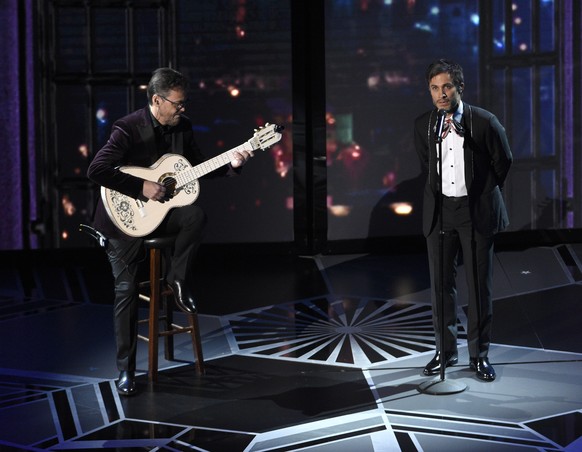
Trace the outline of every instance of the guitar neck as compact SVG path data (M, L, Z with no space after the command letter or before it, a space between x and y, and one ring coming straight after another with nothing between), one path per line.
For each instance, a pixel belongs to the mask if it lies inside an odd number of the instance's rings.
M250 151L254 151L249 141L242 144L225 152L205 161L204 162L186 170L176 174L177 188L184 186L219 168L228 164L234 159L235 152Z

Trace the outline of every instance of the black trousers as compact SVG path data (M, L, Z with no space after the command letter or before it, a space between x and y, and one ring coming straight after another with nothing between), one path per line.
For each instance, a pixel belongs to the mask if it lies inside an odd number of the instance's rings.
M136 365L138 306L139 295L137 278L139 266L146 258L142 238L132 238L127 240L109 239L106 250L113 274L115 295L113 315L116 344L116 362L119 370L136 371ZM167 262L166 281L182 280L187 282L190 278L191 263L202 239L203 230L206 223L206 216L202 209L194 205L190 205L172 209L161 224L152 235L156 236L167 235L176 235L175 245Z
M439 250L440 232L439 223L427 238L427 242L432 290L433 322L436 335L437 350L440 350L441 332L441 314L444 319L445 330L444 339L444 352L457 351L457 289L456 280L459 258L461 254L465 268L468 291L468 322L467 326L468 348L470 358L487 357L491 338L492 300L493 236L484 236L478 233L473 226L467 198L456 200L442 198L443 224L443 271L442 275L443 303L443 312L441 313L440 291L441 285L440 269L441 261Z

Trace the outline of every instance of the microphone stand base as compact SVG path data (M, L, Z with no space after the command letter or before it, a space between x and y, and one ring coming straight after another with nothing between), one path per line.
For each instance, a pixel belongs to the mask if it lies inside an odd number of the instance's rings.
M433 380L421 383L418 387L419 392L431 395L445 395L459 393L463 391L467 388L466 384L457 381L441 380Z

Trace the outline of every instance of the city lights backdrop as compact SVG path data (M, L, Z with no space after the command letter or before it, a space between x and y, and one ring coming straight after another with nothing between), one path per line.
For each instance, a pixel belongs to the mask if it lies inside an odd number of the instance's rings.
M35 15L27 12L25 26L31 28L31 17L45 17L46 34L38 30L25 41L28 49L39 36L46 36L45 49L37 48L22 67L31 68L27 89L35 90L37 111L31 110L31 97L19 101L29 103L27 140L37 140L31 144L29 198L14 204L14 210L26 210L2 230L30 230L32 245L72 247L87 243L78 237L78 223L90 223L98 193L85 177L89 161L107 140L114 120L146 104L144 84L162 60L186 74L193 84L186 113L192 120L197 141L209 158L251 139L254 130L268 122L285 126L284 138L270 149L258 152L238 178L202 181L199 202L210 216L205 240L210 243L292 242L294 237L292 23L289 0L236 0L213 2L174 0L175 18L171 42L160 42L164 32L160 12L168 2L97 2L52 0L48 2L25 1L26 5L39 9ZM554 0L494 0L486 3L489 17L481 17L483 3L475 0L328 0L324 2L327 187L327 240L332 241L420 234L420 204L422 182L412 134L414 118L432 107L423 74L433 59L445 57L461 63L465 72L464 101L492 110L506 127L516 162L508 179L505 194L509 206L512 231L579 228L575 175L580 173L574 150L576 126L572 108L581 103L572 75L579 70L579 46L567 14L574 9L572 0L560 3L562 16ZM123 76L129 72L142 75L139 84ZM1 246L9 248L21 242L12 236ZM498 57L503 63L483 65ZM15 71L3 72L14 79Z

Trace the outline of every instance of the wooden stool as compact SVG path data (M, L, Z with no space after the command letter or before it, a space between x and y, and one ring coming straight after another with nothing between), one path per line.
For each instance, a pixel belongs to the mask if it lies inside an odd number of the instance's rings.
M144 245L149 252L150 261L149 268L149 280L139 284L140 294L141 299L149 302L149 317L137 323L148 323L148 336L138 334L138 338L148 342L148 378L150 382L156 382L158 377L158 339L163 336L165 340L165 359L174 360L174 342L172 337L176 334L187 333L191 335L196 362L196 370L198 374L204 374L204 363L198 319L198 315L185 312L188 318L189 326L185 327L173 323L173 311L168 305L168 295L172 295L172 291L163 284L162 273L162 255L165 250L171 250L175 241L175 237L145 238ZM163 307L164 312L160 317L160 311ZM160 322L163 322L163 329L160 329Z

